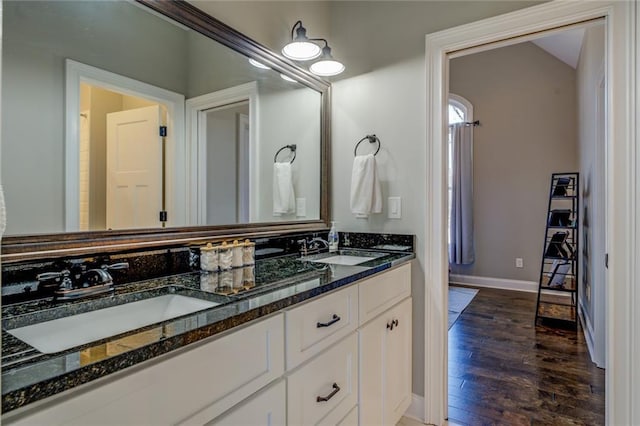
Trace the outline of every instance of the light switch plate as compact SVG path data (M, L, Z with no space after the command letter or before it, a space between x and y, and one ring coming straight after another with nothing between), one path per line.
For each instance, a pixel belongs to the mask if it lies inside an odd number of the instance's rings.
M296 216L299 217L305 217L306 215L306 198L296 198Z
M395 219L400 219L401 217L401 197L388 197L388 218Z

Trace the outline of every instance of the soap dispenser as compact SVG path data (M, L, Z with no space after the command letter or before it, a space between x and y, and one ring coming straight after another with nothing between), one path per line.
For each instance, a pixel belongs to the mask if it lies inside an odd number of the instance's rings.
M337 230L336 231L335 221L331 221L331 228L328 235L329 251L330 252L337 252L338 250L339 240L339 236Z

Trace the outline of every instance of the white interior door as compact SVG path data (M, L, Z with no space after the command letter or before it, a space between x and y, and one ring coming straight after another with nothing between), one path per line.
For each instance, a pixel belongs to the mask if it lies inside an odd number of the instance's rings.
M148 107L107 114L107 219L106 224L108 229L144 228L160 226L159 213L162 209L163 174L162 169L162 140L159 135L160 117L160 107L156 105Z

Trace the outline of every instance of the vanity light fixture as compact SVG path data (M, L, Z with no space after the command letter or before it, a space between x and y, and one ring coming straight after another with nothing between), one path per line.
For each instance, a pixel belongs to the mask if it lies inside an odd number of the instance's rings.
M345 70L345 66L341 62L337 61L332 57L331 53L331 49L325 39L314 39L317 40L322 41L326 44L322 49L322 55L319 60L313 63L309 68L312 73L321 76L332 76L337 75L341 73Z
M254 66L258 68L265 69L269 69L271 68L259 62L252 58L249 58L249 63Z
M282 52L284 56L292 60L303 61L314 59L321 55L322 51L320 47L309 39L306 35L306 30L302 25L302 23L299 19L292 28L291 33L291 41L283 47ZM295 37L294 34L294 29L295 31Z

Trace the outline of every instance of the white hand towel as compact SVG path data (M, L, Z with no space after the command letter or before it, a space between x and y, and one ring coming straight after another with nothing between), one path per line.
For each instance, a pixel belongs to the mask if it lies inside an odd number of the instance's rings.
M293 212L295 209L295 197L293 183L292 167L290 163L279 163L274 163L273 176L273 214L277 216Z
M368 155L356 156L354 159L352 174L350 204L352 213L359 217L365 217L372 213L380 213L382 210L382 198L380 184L378 180L376 162L375 158L373 154L366 154Z

